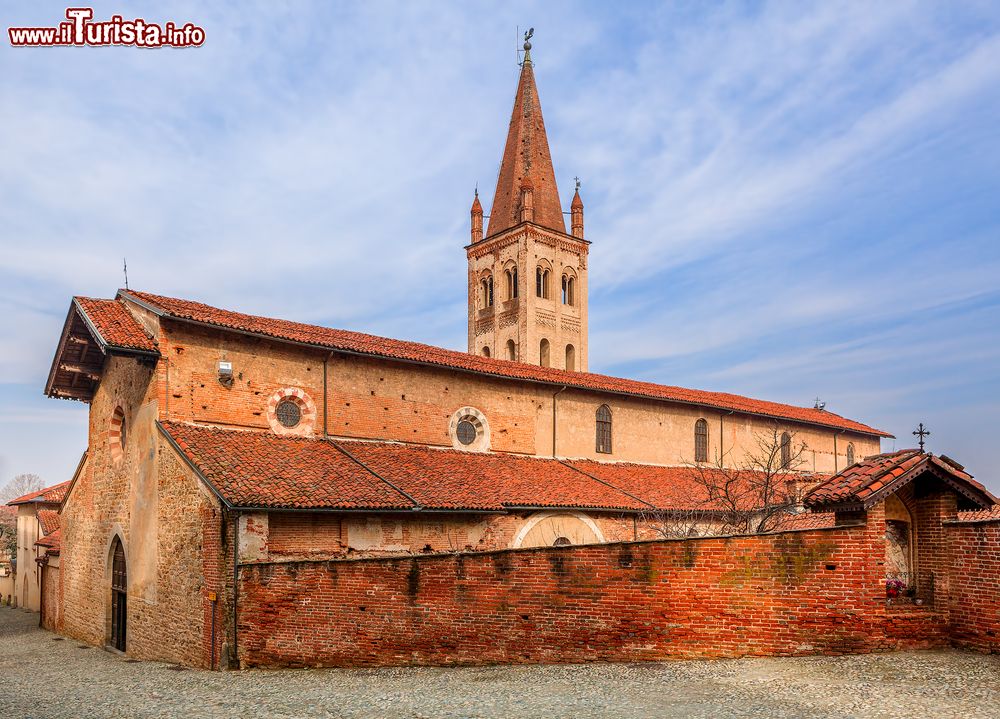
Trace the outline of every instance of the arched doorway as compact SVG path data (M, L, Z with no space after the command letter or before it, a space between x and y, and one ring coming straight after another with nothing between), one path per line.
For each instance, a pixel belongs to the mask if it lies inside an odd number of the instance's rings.
M122 652L126 652L127 638L127 569L124 549L120 538L116 536L112 544L111 561L111 622L109 642L112 647Z
M915 588L916 578L914 563L913 538L914 537L912 516L905 504L896 495L890 495L885 502L886 529L885 534L885 563L887 580L897 579L901 581L905 589Z

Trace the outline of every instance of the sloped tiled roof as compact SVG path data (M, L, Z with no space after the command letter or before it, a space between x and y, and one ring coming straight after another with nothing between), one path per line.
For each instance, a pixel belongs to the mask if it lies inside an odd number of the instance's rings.
M962 511L958 512L955 522L960 523L969 523L996 522L1000 521L1000 505L995 505L987 509L968 511Z
M411 342L234 312L191 301L160 296L132 290L119 290L119 296L133 299L161 315L317 347L414 362L499 377L690 404L846 430L874 436L892 436L885 432L827 411L753 399L733 394L688 389L596 374L563 370L492 358Z
M47 549L49 554L58 554L61 547L61 529L56 529L50 534L48 534L37 541L34 545L43 547Z
M12 506L30 503L32 502L57 504L61 503L70 484L70 480L51 486L35 492L27 494L9 501L7 504Z
M533 508L566 508L637 512L685 509L722 509L709 501L689 468L561 460L500 453L479 453L393 443L284 437L265 432L221 429L176 422L161 422L161 429L230 507L288 509L499 511Z
M836 526L836 514L833 512L806 512L796 514L782 515L775 531L821 529L832 528Z
M816 488L807 496L806 503L811 506L849 504L869 506L891 492L898 490L921 472L931 470L950 482L956 489L983 506L993 505L997 500L979 483L955 463L915 449L908 449L869 457L845 469Z
M386 443L338 442L368 467L414 497L422 506L432 508L468 508L501 509L512 507L565 507L606 509L651 510L652 506L612 486L597 481L557 460L496 453L479 453Z
M107 346L153 352L157 351L156 344L143 327L120 301L75 296L74 301L90 323L100 336L100 340Z
M58 530L60 526L60 516L57 510L44 509L38 511L37 515L43 534L48 535Z
M163 421L162 427L185 456L228 503L240 507L350 509L409 509L414 505L411 500L358 465L331 443L321 440L278 436L268 433L216 429Z

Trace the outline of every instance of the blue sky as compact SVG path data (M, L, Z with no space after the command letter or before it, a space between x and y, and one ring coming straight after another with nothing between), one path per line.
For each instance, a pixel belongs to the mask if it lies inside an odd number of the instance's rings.
M253 312L465 349L465 255L473 186L491 196L517 79L516 27L535 26L533 58L561 194L567 207L575 174L581 176L591 250L590 363L593 371L809 405L819 395L831 410L894 432L897 448L913 445L910 432L921 420L931 427L930 450L954 456L998 493L1000 478L994 458L1000 411L1000 5L988 2L930 3L591 3L216 3L122 2L94 7L98 20L116 13L156 21L195 22L207 30L205 46L186 50L91 49L0 49L0 238L0 483L20 472L37 472L50 484L68 478L86 443L86 406L42 398L42 388L71 295L113 296L127 254L131 287ZM67 5L7 2L2 7L3 27L57 24Z

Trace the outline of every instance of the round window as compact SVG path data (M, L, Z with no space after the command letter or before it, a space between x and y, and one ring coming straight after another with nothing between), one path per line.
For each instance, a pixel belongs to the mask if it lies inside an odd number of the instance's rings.
M470 445L477 439L478 431L474 423L466 419L462 419L458 424L456 428L456 434L459 441L464 445Z
M573 543L567 538L562 536L556 538L553 542L553 546L568 546Z
M278 404L275 410L275 415L282 426L288 428L294 428L301 422L301 409L297 403L288 399L284 399Z

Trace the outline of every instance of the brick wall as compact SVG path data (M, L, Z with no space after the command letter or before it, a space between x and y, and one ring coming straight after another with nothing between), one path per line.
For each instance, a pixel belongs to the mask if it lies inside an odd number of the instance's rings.
M139 658L178 662L196 666L208 666L211 612L208 591L226 592L220 505L159 434L153 422L158 414L153 370L126 358L112 357L107 364L104 377L91 405L89 457L62 511L61 577L63 632L75 638L100 647L108 642L110 622L110 547L115 536L120 537L125 550L128 579L127 654ZM112 454L108 445L109 421L115 407L122 406L128 424L127 443L120 459ZM217 632L217 657L223 640Z
M61 615L61 607L60 570L58 566L44 565L41 569L42 575L41 598L41 626L51 631L58 631L62 624Z
M549 456L552 451L552 395L555 388L379 359L331 353L164 320L159 342L164 356L157 369L160 419L209 423L221 426L269 430L267 399L283 388L296 387L308 394L317 408L311 433L322 436L324 415L329 433L336 437L385 439L448 447L453 445L448 429L450 416L461 407L474 406L488 418L493 450ZM565 456L675 464L693 459L695 421L708 418L710 456L714 456L721 440L733 457L757 448L757 435L770 430L773 420L728 414L662 402L568 389L558 399L557 454ZM822 472L844 467L847 443L853 443L858 457L879 451L879 439L790 423L786 426L810 446L801 469ZM603 403L610 404L614 419L613 453L608 455L595 452L595 411ZM221 360L232 362L234 374L231 386L219 383L216 364ZM326 364L326 400L324 404L324 360ZM840 437L834 457L835 433Z
M1000 652L1000 521L974 523L958 523L946 525L951 547L950 615L953 639L958 645L983 651Z
M648 660L664 658L864 652L927 644L925 636L908 632L906 615L894 616L892 634L887 632L882 568L879 563L881 532L877 522L867 526L750 537L692 539L401 558L265 564L242 567L239 610L240 656L244 666L461 664Z

